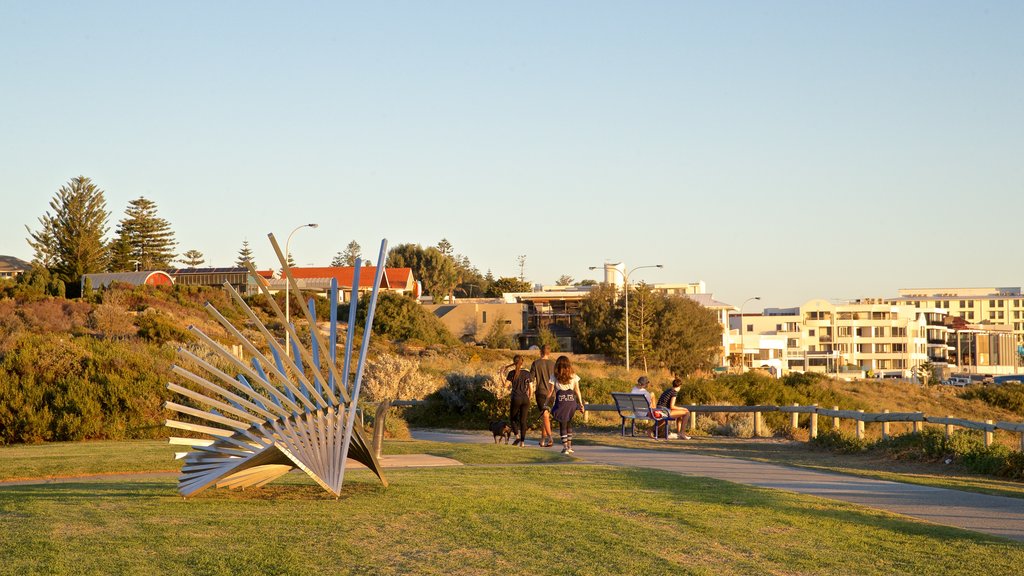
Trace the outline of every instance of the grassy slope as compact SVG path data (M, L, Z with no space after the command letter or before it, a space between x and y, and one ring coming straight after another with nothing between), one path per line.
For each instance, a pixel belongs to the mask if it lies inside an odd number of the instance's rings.
M391 488L384 490L365 472L353 473L342 499L336 501L300 477L248 492L210 491L188 502L175 495L173 481L115 481L0 488L0 574L104 574L108 573L287 574L499 574L522 573L596 574L681 573L707 574L922 573L962 574L1014 572L1024 559L1024 546L955 529L931 525L851 505L662 472L586 466L480 467L394 471Z

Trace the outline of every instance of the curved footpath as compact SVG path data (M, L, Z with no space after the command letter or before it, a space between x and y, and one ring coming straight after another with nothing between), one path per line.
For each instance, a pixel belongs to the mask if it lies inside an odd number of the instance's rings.
M784 490L852 503L900 514L931 522L1003 537L1024 542L1024 499L1020 499L887 481L730 458L675 452L646 450L590 445L576 445L574 456L587 462L611 465L650 468L691 476L708 477L746 485ZM415 439L451 442L490 443L494 441L489 434L412 430Z

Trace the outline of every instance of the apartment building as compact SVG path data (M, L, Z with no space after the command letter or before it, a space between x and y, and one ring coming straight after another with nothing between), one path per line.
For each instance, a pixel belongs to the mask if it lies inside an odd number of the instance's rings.
M948 310L949 314L960 317L970 324L987 325L1004 325L1009 326L1015 337L1018 346L1024 346L1024 294L1021 287L980 287L976 288L911 288L898 290L899 297L886 299L890 304L909 305L918 308L940 308Z
M742 355L748 367L782 367L783 371L819 372L828 373L861 372L878 376L912 377L918 365L931 361L941 378L954 373L999 375L1018 373L1022 367L1010 327L969 323L941 308L923 305L896 304L878 299L864 299L844 304L834 304L824 300L812 300L798 308L778 309L767 308L761 315L745 315L732 323L735 337L741 340ZM777 338L785 338L785 347L779 350ZM740 349L732 346L734 353Z
M744 315L741 326L737 317L736 328L742 331L744 355L750 354L747 364L753 367L774 365L761 360L761 356L774 356L775 352L747 349L747 335L753 335L752 343L770 335L770 340L785 339L785 346L778 361L784 371L835 373L853 371L885 376L909 377L917 366L928 361L945 360L948 356L946 348L949 328L942 323L945 311L887 304L873 299L844 304L834 304L825 300L812 300L797 308L779 309L768 308L760 315Z

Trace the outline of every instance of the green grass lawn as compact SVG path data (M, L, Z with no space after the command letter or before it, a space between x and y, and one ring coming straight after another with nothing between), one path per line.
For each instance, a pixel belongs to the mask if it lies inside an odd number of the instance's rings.
M176 471L180 469L181 462L173 459L174 452L187 450L183 447L169 445L166 441L139 440L135 441L98 441L49 443L0 447L0 481L9 480L79 476L110 473ZM451 458L466 464L510 464L564 461L565 457L560 455L557 450L531 450L502 445L455 444L409 440L387 440L384 446L384 454L429 454Z
M591 432L580 436L578 444L591 443L642 449L684 451L705 455L739 458L843 473L873 478L1019 498L1024 498L1024 483L973 474L955 466L899 460L868 454L840 454L809 447L806 442L789 441L776 439L759 439L755 440L706 436L697 436L691 441L658 441L641 436L635 437L621 436L616 432Z
M91 481L0 488L0 574L596 574L843 574L941 574L1014 573L1024 561L1024 545L952 528L936 526L844 503L657 471L574 465L461 467L392 471L390 489L384 489L365 471L352 472L338 501L297 473L264 488L238 492L212 489L189 501L176 496L174 480Z

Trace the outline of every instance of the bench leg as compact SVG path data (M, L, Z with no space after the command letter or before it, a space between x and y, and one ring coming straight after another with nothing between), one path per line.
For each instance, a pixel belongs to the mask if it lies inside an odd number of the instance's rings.
M621 419L620 434L621 436L625 436L625 426L626 418L622 417Z

